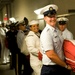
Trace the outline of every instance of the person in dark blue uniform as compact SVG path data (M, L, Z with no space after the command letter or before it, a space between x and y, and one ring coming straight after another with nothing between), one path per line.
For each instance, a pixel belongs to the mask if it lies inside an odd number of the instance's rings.
M8 50L9 49L11 54L10 63L10 69L14 69L15 68L16 75L17 75L17 56L20 51L19 51L16 38L17 32L18 31L14 28L16 28L14 23L13 22L10 26L10 30L6 33L6 38L8 46Z

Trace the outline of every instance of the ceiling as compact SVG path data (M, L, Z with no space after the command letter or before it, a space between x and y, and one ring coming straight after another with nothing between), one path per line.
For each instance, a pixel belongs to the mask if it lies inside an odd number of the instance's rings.
M13 0L0 0L0 10L7 4L11 3Z

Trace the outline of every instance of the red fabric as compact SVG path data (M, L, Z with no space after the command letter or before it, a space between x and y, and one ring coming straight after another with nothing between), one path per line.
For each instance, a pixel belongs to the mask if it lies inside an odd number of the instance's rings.
M31 61L30 60L30 55L28 55L26 56L27 60Z
M8 42L6 38L5 39L5 45L7 49L8 47Z
M74 62L71 61L66 59L66 63L70 65L75 73L75 46L72 42L68 40L64 40L64 44L63 45L65 57L70 59L74 61Z
M38 56L39 60L42 60L42 55L39 51Z

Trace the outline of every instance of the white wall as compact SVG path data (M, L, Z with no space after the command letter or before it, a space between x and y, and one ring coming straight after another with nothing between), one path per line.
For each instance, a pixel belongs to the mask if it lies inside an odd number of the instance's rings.
M14 0L14 2L12 4L12 15L13 13L12 17L13 15L16 19L21 20L24 18L22 17L26 17L30 20L38 18L37 17L37 16L34 12L34 10L38 9L46 5L51 3L51 1L49 0Z
M68 10L71 9L75 9L75 0L54 0L54 2L57 6L58 4L59 9L58 10L58 14L61 14L68 13Z

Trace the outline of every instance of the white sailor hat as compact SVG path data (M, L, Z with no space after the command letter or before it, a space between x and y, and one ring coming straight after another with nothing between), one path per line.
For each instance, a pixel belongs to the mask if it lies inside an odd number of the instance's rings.
M60 25L64 25L69 21L68 18L64 17L61 17L57 19L57 21L59 24Z
M43 14L44 16L55 15L58 9L58 6L54 4L49 4L51 5L48 5L42 8L42 11L41 9L40 14Z
M20 25L26 26L24 23L23 19L21 22L20 20L17 24L17 26L22 26Z
M39 24L38 20L33 20L29 22L30 27L32 25Z

